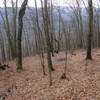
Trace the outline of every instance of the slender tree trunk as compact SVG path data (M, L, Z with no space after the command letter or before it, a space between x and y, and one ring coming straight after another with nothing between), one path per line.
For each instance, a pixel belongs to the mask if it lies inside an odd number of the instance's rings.
M44 12L44 19L43 17L44 21L44 28L46 41L47 46L46 50L47 48L47 58L49 71L49 81L50 85L52 85L52 81L51 72L53 69L52 61L51 56L51 48L50 43L49 30L49 22L48 15L47 4L47 0L44 0L44 7L45 5Z
M89 12L89 32L88 37L87 50L87 55L86 59L92 60L90 59L92 59L91 50L92 46L92 42L93 28L93 11L92 0L88 0Z
M10 29L8 17L7 6L7 0L4 0L5 12L5 17L6 21L5 25L6 33L8 39L9 47L11 52L11 56L14 60L15 57L15 54L13 46L13 41L12 43L11 36Z
M13 30L12 28L13 32L13 42L14 54L15 54L14 57L16 57L16 33L17 29L16 31L17 26L16 22L17 16L17 10L18 0L16 0L16 4L15 5L13 0L11 0L12 4L12 8L13 20Z
M45 71L44 58L44 48L42 42L43 44L43 40L42 31L39 24L39 18L37 4L37 0L35 0L35 4L36 12L36 24L37 30L37 34L38 40L37 38L39 51L39 56L41 60L41 64L43 69L43 75L46 75Z
M21 7L19 11L18 23L19 27L18 25L18 31L17 44L17 58L18 56L17 63L17 67L18 71L20 69L22 69L22 48L21 44L22 36L23 22L23 19L25 12L28 0L24 0L24 2L23 2Z

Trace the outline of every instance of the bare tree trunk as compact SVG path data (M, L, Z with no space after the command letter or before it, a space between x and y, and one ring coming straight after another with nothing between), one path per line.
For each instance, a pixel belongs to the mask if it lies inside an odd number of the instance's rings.
M13 30L12 28L13 32L13 46L15 54L14 56L16 57L16 37L17 29L16 31L17 25L16 21L17 17L17 8L18 0L16 0L16 4L15 5L13 0L11 0L12 4L12 8L13 18Z
M37 39L38 43L39 53L40 60L41 58L41 63L43 70L43 75L46 75L45 71L44 58L44 48L42 42L43 44L43 40L42 37L43 39L42 32L42 31L39 24L39 18L37 4L37 0L35 0L35 4L36 12L36 25L37 29L38 33L37 31L38 35L37 33L38 41Z
M49 24L50 30L50 42L51 46L50 44L51 48L51 53L53 57L54 55L54 33L55 35L54 30L54 24L53 20L54 22L53 13L53 5L52 0L49 2L51 2L50 7L49 22L50 20Z
M93 28L93 11L92 0L88 0L89 12L89 32L88 37L87 50L87 55L86 59L92 60L90 59L92 59L91 50L92 46L92 42Z
M49 82L51 86L52 84L52 79L51 74L51 70L53 70L53 68L51 56L51 48L50 43L49 30L49 22L48 15L47 4L47 0L44 0L44 8L45 6L44 11L44 19L43 17L44 21L43 19L44 23L44 28L46 41L47 46L46 50L47 48L47 58L49 71Z
M1 52L2 62L6 61L6 58L4 45L4 38L2 34L1 29L0 30L0 46ZM1 27L0 26L0 28L1 28Z
M6 33L8 40L9 46L11 53L12 58L15 58L15 52L13 46L13 44L11 38L10 29L8 17L7 6L7 0L4 0L5 12L6 23L5 24Z
M44 62L44 55L43 52L40 56L41 60L41 64L43 69L43 75L46 75Z
M66 55L65 60L65 65L63 74L61 75L61 79L66 79L66 76L67 72L66 74L67 68L67 50L68 44L67 46L68 43L66 31L65 26L61 15L60 13L61 18L60 16L62 23L63 27L63 31L65 39L64 38L65 42L65 57Z
M17 67L18 71L20 69L22 69L22 48L21 44L22 36L23 22L23 19L25 12L28 0L24 0L24 2L23 2L21 7L19 11L18 23L19 27L18 25L18 31L17 44L17 58L18 56L17 63Z

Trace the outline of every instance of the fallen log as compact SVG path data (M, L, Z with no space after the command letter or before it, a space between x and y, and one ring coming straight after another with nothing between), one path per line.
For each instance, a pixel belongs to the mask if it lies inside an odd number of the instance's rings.
M0 65L0 70L6 70L7 68L11 68L7 65Z

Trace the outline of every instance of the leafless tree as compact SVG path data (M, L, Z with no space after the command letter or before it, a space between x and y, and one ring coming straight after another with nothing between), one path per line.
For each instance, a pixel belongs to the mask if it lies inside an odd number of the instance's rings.
M93 30L93 9L92 0L88 0L88 4L89 10L88 8L89 12L88 10L89 14L89 31L88 35L87 48L87 54L86 59L90 59L91 60L92 59L91 50L92 46L92 42Z
M47 52L47 59L48 63L49 75L50 82L49 82L51 86L52 84L52 82L51 71L54 70L53 68L51 56L51 52L50 39L49 25L49 21L48 10L47 2L49 1L45 0L44 1L44 5L43 18L44 28L46 41L47 46L46 44L47 48L46 46Z
M22 35L23 23L23 19L25 12L28 0L24 0L19 11L18 24L18 30L17 43L17 67L18 71L20 69L22 69L22 45L21 47Z

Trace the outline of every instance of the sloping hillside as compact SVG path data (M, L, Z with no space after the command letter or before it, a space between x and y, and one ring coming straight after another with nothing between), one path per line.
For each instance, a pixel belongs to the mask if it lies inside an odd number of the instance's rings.
M67 74L68 72L67 76L69 80L61 80L60 78L63 72L63 70L65 62L65 54L64 52L60 52L59 54L52 58L53 62L53 64L56 70L53 72L52 73L53 80L53 84L50 88L48 81L47 66L46 67L46 76L43 76L41 64L40 66L40 59L37 55L33 57L30 57L24 58L23 63L23 67L24 67L23 71L19 72L16 72L16 66L15 61L9 62L8 63L10 67L3 71L0 71L0 99L2 95L6 94L5 99L3 100L100 100L100 49L95 49L92 51L93 55L93 60L91 61L86 61L85 58L86 52L83 50L81 50L73 51L74 54L72 56L72 52L68 52Z

